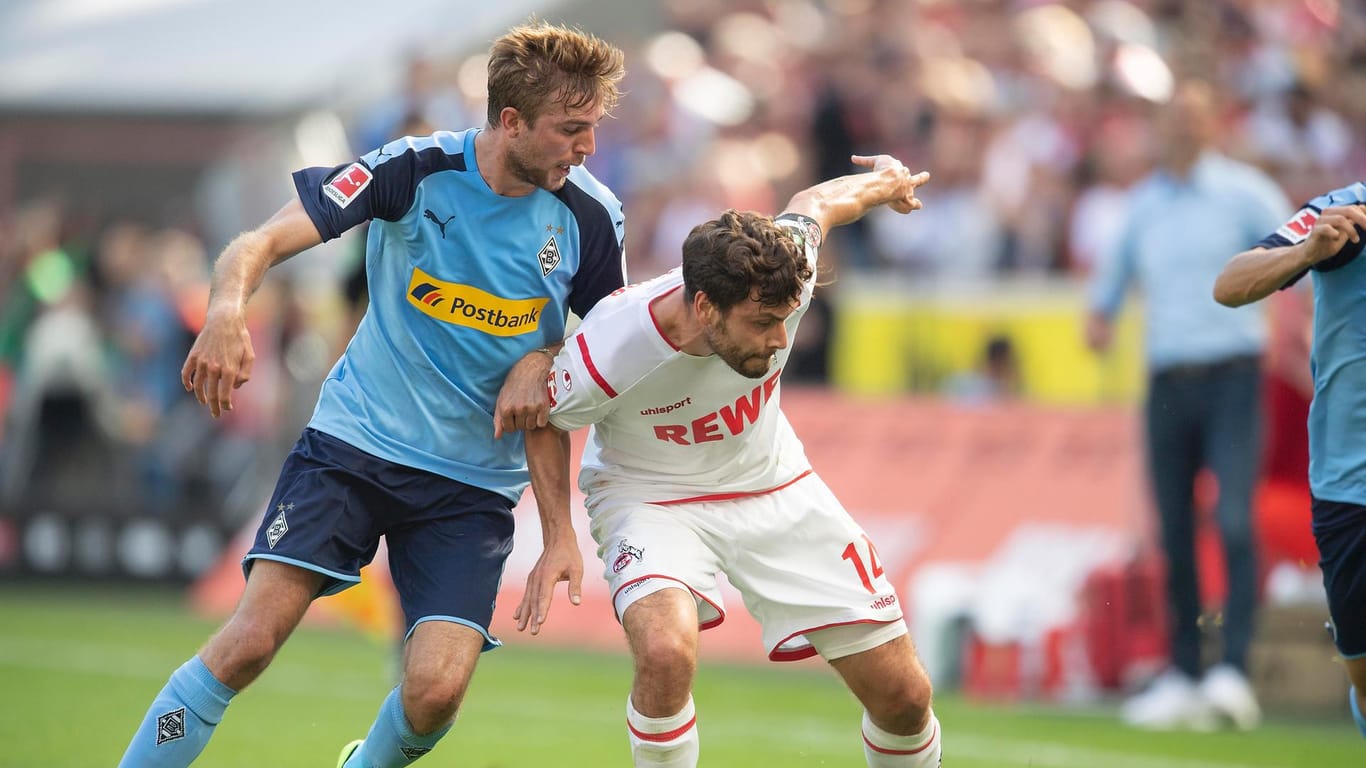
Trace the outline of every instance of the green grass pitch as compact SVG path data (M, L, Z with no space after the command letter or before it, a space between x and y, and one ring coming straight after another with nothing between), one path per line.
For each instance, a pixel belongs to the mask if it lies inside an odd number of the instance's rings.
M187 612L178 593L164 590L75 589L11 581L0 587L0 767L84 768L115 765L150 700L173 669L191 655L215 627ZM1366 746L1348 720L1321 722L1274 720L1252 734L1140 733L1117 725L1112 707L1079 711L1043 706L990 706L943 694L935 704L944 729L944 764L949 768L1343 768L1366 765ZM629 661L620 656L545 649L524 642L484 656L455 729L420 765L430 768L568 768L630 765L624 728L624 703L630 676ZM296 634L261 680L237 698L196 767L278 766L332 768L340 745L364 734L395 670L394 650L353 632L305 626ZM856 704L830 672L819 665L745 667L706 662L706 637L696 690L704 765L708 768L808 766L863 767Z

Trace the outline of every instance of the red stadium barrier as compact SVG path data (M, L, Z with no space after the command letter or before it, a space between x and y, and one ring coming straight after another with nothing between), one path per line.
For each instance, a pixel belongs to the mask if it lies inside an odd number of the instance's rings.
M1068 665L1076 666L1076 648L1084 648L1092 682L1109 688L1123 684L1134 666L1160 663L1165 632L1160 557L1150 545L1153 524L1143 472L1136 413L1128 407L1101 409L1002 404L971 408L925 399L861 399L819 390L787 389L783 405L817 471L869 533L916 629L915 581L925 565L948 563L979 571L1008 555L1031 572L1024 584L1059 570L1072 558L1096 557L1096 552L1037 551L1034 562L1020 541L1048 541L1049 532L1082 531L1119 544L1115 560L1071 580L1070 619L1043 629L1033 650L981 635L955 640L966 687L985 695L1058 694L1070 684ZM584 604L571 607L561 585L542 634L536 639L517 633L511 616L522 596L526 576L541 552L540 525L529 492L517 508L518 528L493 623L493 633L505 641L624 650L624 639L612 611L578 491L571 496L585 565ZM748 616L737 593L726 588L727 621L702 635L703 657L763 661L758 625ZM367 595L376 586L365 586L320 602L320 615L345 618L381 635L397 630L392 597ZM251 539L244 536L195 589L195 602L211 614L228 612L241 590L239 556ZM365 571L368 582L387 587L387 570L373 565ZM575 466L582 447L582 430L573 440Z

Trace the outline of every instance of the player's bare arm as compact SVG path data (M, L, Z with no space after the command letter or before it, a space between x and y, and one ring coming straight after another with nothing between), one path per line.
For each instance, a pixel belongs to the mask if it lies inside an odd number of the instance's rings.
M872 169L871 173L850 174L820 183L795 194L783 212L805 215L815 220L823 231L855 221L880 205L886 205L898 213L907 214L922 207L922 203L915 195L917 188L931 179L928 172L913 173L898 160L890 155L866 156L854 155L850 160L856 165Z
M293 199L258 229L241 234L228 245L215 264L205 325L198 335L182 368L182 385L202 404L206 404L214 418L232 409L232 392L250 379L254 355L246 323L246 303L260 285L268 269L295 254L323 242L320 234L300 203Z
M1269 249L1258 247L1239 253L1225 265L1214 286L1214 298L1220 303L1233 308L1260 300L1280 289L1292 277L1317 263L1335 255L1349 242L1361 242L1362 230L1366 230L1366 205L1328 207L1322 211L1306 239L1295 245Z
M567 581L569 601L576 606L580 603L583 572L583 562L572 523L569 501L569 469L570 447L569 434L548 425L544 428L528 430L526 434L526 449L532 489L537 502L543 537L543 552L528 575L524 595L514 615L518 631L529 629L535 636L548 617L555 587L560 581Z
M560 342L552 346L535 350L518 361L510 371L498 395L493 416L494 438L499 439L504 434L515 431L538 429L546 426L550 405L545 383L555 354L564 345Z

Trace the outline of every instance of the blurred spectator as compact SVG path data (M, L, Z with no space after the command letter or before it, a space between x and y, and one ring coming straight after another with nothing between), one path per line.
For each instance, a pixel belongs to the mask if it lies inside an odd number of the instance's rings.
M1238 252L1284 221L1291 207L1275 183L1262 172L1219 154L1211 147L1220 127L1217 94L1209 82L1188 79L1178 84L1171 102L1158 113L1159 168L1138 186L1115 248L1099 266L1092 284L1086 340L1100 352L1109 346L1113 321L1132 282L1143 284L1149 383L1146 417L1148 462L1167 563L1172 665L1148 690L1127 701L1121 716L1132 725L1160 728L1207 725L1216 715L1229 716L1242 729L1256 726L1261 713L1246 675L1247 653L1252 637L1257 585L1257 567L1251 508L1260 452L1260 357L1267 337L1261 313L1222 308L1212 300L1213 283L1229 253ZM1206 673L1201 661L1200 595L1194 542L1197 519L1194 498L1196 476L1204 467L1211 470L1219 483L1216 516L1225 551L1228 591L1224 612L1222 661Z
M1067 237L1069 246L1068 270L1079 275L1089 275L1104 252L1117 241L1129 204L1131 187L1147 169L1146 155L1150 150L1145 144L1146 135L1140 122L1133 118L1119 116L1106 120L1096 128L1095 140L1078 166L1075 180L1078 186L1078 192L1071 211Z
M128 474L138 481L140 500L156 510L167 510L178 501L178 474L174 473L170 458L157 449L159 420L168 412L176 399L185 393L179 383L179 371L190 341L160 262L167 247L188 247L198 249L192 256L202 264L206 257L195 239L186 233L166 233L156 240L132 223L119 223L106 230L99 245L96 266L102 281L101 327L107 339L107 355L111 365L109 388L116 401L117 438L128 450L119 454L134 465Z
M111 480L98 471L109 466L114 455L107 439L111 405L107 387L108 374L84 260L75 249L64 247L62 208L53 202L40 202L19 212L13 249L20 272L6 299L4 335L14 373L13 391L6 417L5 441L0 449L0 500L10 505L22 501L71 502L93 481Z
M827 247L833 278L894 270L944 291L960 280L991 281L1010 274L1087 275L1115 242L1134 182L1147 171L1154 130L1137 112L1169 97L1173 82L1187 72L1203 72L1228 99L1221 114L1220 149L1278 173L1297 198L1366 175L1366 5L1282 0L1006 2L921 2L913 0L738 2L661 1L665 26L618 33L628 53L627 100L601 127L603 139L588 167L620 194L629 216L626 251L632 279L644 279L676 264L677 245L690 226L729 206L763 210L805 185L849 171L848 155L872 147L888 149L935 176L923 195L930 217L917 221L876 215L836 233ZM258 367L274 365L278 386L253 388L263 402L258 416L234 415L231 425L179 414L185 400L166 379L152 347L178 346L202 321L202 278L185 277L175 299L179 321L160 327L167 299L147 263L134 281L107 279L99 262L87 281L79 250L59 233L73 222L21 183L8 198L0 193L0 232L0 407L9 415L0 431L0 465L16 467L15 424L29 419L14 400L36 380L20 371L31 327L47 312L92 311L115 414L105 425L83 415L82 429L135 453L177 451L194 436L241 428L247 446L291 438L310 409L307 394L290 399L289 382L313 388L363 310L363 265L357 253L280 290L261 322ZM394 67L403 80L391 93L340 118L357 148L369 149L390 138L482 122L481 88L459 79L484 68L449 51L405 54ZM204 483L249 482L239 462L223 460L209 478L210 458L192 450L175 462L177 494L196 493ZM201 221L176 226L222 242L258 216L226 210L249 203L233 198L205 206ZM249 163L216 157L236 179L279 179L255 134ZM794 349L792 372L823 380L828 351L819 343L806 354ZM58 309L49 292L67 279L86 285L85 298ZM45 215L55 233L36 251L29 233ZM86 233L94 243L102 233L130 226L111 217ZM140 221L141 237L155 243L166 221ZM143 478L157 492L156 455L145 455ZM67 491L99 484L87 479Z
M1287 189L1294 199L1307 199L1316 193L1326 175L1337 173L1347 159L1353 139L1350 127L1340 115L1317 99L1307 82L1299 81L1286 92L1260 101L1248 119L1248 140L1253 156L1263 158L1268 168Z
M372 105L359 116L355 123L353 145L362 152L380 146L397 136L430 134L434 130L460 130L475 116L456 86L454 74L430 57L416 53L406 61L404 81L391 95Z
M1012 400L1018 397L1022 389L1020 365L1014 344L1008 335L994 333L986 341L978 364L973 370L950 378L945 386L944 395L962 404L975 405Z

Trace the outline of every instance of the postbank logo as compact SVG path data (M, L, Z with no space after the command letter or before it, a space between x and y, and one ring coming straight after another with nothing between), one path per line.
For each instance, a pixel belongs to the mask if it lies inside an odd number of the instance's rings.
M510 299L497 296L468 285L440 281L418 268L414 268L407 293L409 303L423 313L440 321L471 328L496 336L515 336L538 330L541 319L541 313L550 298Z

